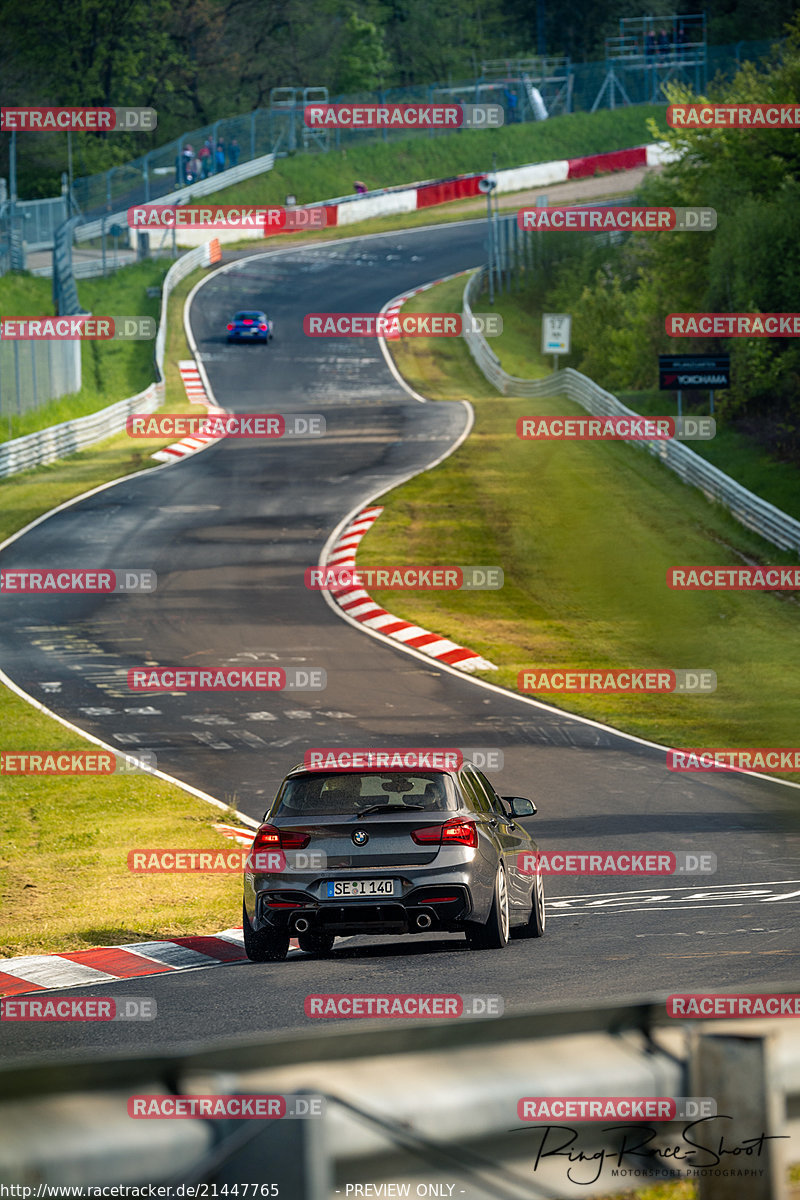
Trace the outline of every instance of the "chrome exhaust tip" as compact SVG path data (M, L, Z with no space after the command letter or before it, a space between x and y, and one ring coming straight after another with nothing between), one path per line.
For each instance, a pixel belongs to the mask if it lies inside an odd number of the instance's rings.
M308 931L310 927L310 923L308 919L304 917L298 917L295 922L295 930L299 933L304 933Z
M420 913L416 919L416 926L420 929L428 929L432 924L432 920L429 914L425 913Z

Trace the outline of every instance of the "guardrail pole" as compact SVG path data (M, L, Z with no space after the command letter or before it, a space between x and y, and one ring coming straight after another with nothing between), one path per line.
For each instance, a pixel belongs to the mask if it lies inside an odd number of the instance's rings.
M774 1034L695 1034L690 1057L690 1094L716 1098L718 1115L730 1120L711 1120L704 1126L709 1132L695 1139L717 1150L720 1136L728 1152L719 1162L720 1175L712 1165L699 1178L699 1200L741 1200L745 1194L748 1200L787 1200L785 1157L783 1151L785 1132L784 1099L769 1083L776 1078L774 1060ZM752 1171L746 1181L734 1174L723 1174L725 1167ZM771 1139L757 1144L762 1134Z
M13 344L14 356L14 365L17 415L20 416L22 412L21 401L21 382L20 373L19 350L19 342L15 340Z
M327 1200L333 1191L331 1164L326 1148L324 1131L320 1126L325 1118L310 1119L284 1119L265 1123L265 1127L232 1154L218 1167L205 1175L204 1180L218 1184L235 1184L244 1181L268 1182L277 1185L280 1195L290 1197L294 1200ZM252 1126L253 1122L241 1122L242 1126ZM219 1148L224 1153L224 1141Z
M488 240L488 251L489 261L488 266L489 300L490 304L494 306L493 265L493 259L494 255L493 244L493 222L492 213L491 190L487 190L487 218Z

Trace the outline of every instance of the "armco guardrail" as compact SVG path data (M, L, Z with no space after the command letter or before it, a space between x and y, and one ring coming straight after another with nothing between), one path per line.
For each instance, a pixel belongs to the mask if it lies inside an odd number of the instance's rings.
M163 370L168 300L173 287L199 266L209 266L219 258L219 245L212 241L180 257L167 272L162 287L160 322L155 342L155 360L157 380L142 392L94 413L49 427L31 434L0 444L0 478L5 478L39 465L67 456L123 430L128 415L135 412L154 412L164 403L164 377Z
M627 1154L620 1153L621 1131L617 1121L555 1121L573 1127L583 1162L552 1154L536 1157L546 1120L521 1122L516 1105L524 1097L710 1098L721 1120L692 1128L695 1142L716 1147L721 1134L730 1149L767 1135L762 1149L720 1161L725 1170L710 1169L700 1183L702 1200L785 1200L785 1165L796 1157L797 1101L800 1094L800 1036L794 1020L681 1021L668 1017L663 996L568 1010L536 1010L497 1018L368 1022L224 1041L148 1054L97 1055L53 1064L10 1066L0 1071L0 1175L6 1184L40 1184L45 1197L47 1186L168 1185L167 1196L187 1196L189 1184L271 1184L291 1200L335 1200L336 1195L457 1196L467 1188L471 1200L558 1200L637 1190L660 1176L642 1179L643 1169L677 1180L694 1166L683 1130L697 1114L657 1123L648 1144L664 1150L661 1159L643 1157L628 1124ZM131 1120L127 1102L134 1096L303 1095L323 1096L326 1108L318 1118L273 1120L187 1119ZM763 983L763 993L797 996L797 987ZM739 1167L757 1168L742 1180Z
M269 153L208 177L180 187L150 202L162 205L174 205L188 203L198 198L209 195L235 184L271 170L275 162L275 154ZM107 232L113 224L118 224L127 228L128 207L137 206L132 204L124 209L108 214L102 218L89 221L77 228L74 235L76 241L80 242L101 237L104 226Z
M708 499L722 504L746 527L781 549L800 551L800 522L751 492L682 443L674 440L651 441L631 440L631 444L641 447L658 458L685 482L700 489ZM486 378L504 395L545 398L563 395L579 404L588 412L598 415L638 415L590 379L572 368L566 368L539 380L520 379L507 373L481 333L469 331L463 335L474 360ZM464 291L463 304L464 330L471 329L472 304L482 288L486 272L485 268L472 276Z

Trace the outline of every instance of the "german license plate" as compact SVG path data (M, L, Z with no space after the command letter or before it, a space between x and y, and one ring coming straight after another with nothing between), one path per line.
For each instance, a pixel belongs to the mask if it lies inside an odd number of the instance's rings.
M328 898L356 897L394 896L395 892L395 881L390 879L372 879L363 881L331 881L326 884Z

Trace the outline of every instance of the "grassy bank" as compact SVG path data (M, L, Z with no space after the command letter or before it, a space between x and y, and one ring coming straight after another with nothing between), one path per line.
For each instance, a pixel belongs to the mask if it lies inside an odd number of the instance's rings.
M800 665L797 637L798 606L793 597L767 594L671 592L664 575L672 564L789 561L641 450L618 443L522 442L515 437L516 419L524 415L583 412L565 399L535 401L498 396L478 371L460 339L416 340L390 344L399 368L414 388L436 400L470 399L477 415L473 435L446 463L384 496L385 512L361 544L360 563L476 563L501 565L506 581L501 592L375 593L375 599L395 613L475 649L500 668L484 676L515 691L519 670L552 666L712 668L718 675L718 691L706 696L541 695L544 701L652 739L677 745L792 746L796 737L794 678ZM456 280L418 296L408 304L410 310L458 311L463 281ZM527 355L518 342L516 355Z
M362 181L372 190L428 179L435 179L491 169L495 154L497 169L618 150L652 141L646 122L650 116L664 122L664 107L657 104L593 113L575 113L550 118L546 122L508 126L488 131L468 131L431 137L417 136L385 142L372 142L317 154L294 154L276 161L273 171L203 198L204 203L282 204L289 193L295 195L299 204L352 194L354 180Z
M67 779L3 776L3 803L0 807L0 956L68 950L210 932L239 923L241 878L237 875L132 875L127 868L127 851L137 847L233 848L235 844L213 831L211 823L226 819L225 813L171 785L145 775L113 775L104 777ZM132 441L123 433L71 457L0 482L0 541L52 507L105 482L157 464L149 456L172 439ZM0 687L0 719L3 751L46 751L91 748L89 744L6 689ZM177 287L170 298L166 357L167 402L163 411L201 413L206 410L186 402L176 362L189 356L181 319L184 300L201 273L197 272Z
M155 378L153 341L113 341L84 341L81 346L82 386L80 392L52 400L35 409L8 417L8 407L16 400L12 387L7 385L0 423L0 442L25 435L58 423L94 412L145 389ZM131 265L109 276L79 281L79 295L82 306L96 316L149 316L159 320L160 298L147 296L147 289L159 287L171 263L165 260L152 260ZM30 316L52 314L51 281L24 274L10 274L0 278L0 311L7 315Z
M790 463L776 462L764 448L730 426L718 425L716 437L708 442L690 442L690 448L760 497L800 520L800 471ZM552 372L552 358L541 356L541 314L530 310L514 292L497 295L494 310L503 316L504 334L492 344L507 372L521 378L539 378ZM635 411L644 415L677 415L676 395L672 392L653 390L632 392L614 391L619 400ZM709 410L708 391L683 393L683 412L707 414ZM570 356L562 356L559 361L562 366L573 365ZM595 380L601 386L606 386L601 377ZM480 306L489 309L487 301Z

